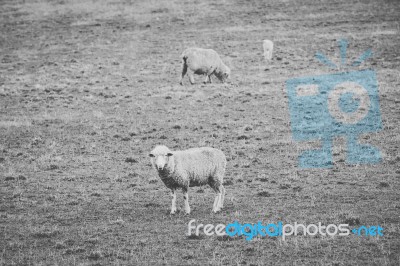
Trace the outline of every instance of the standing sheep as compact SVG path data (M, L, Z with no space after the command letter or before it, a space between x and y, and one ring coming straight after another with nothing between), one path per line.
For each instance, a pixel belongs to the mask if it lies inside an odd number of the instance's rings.
M193 48L188 48L183 52L181 56L182 60L182 75L180 81L180 85L184 85L182 81L187 72L191 83L194 84L194 78L193 74L203 75L207 76L204 82L206 84L207 82L211 83L211 79L210 77L213 73L220 81L225 82L229 78L231 70L222 62L220 57L217 52L211 49Z
M223 180L227 161L223 152L217 149L209 147L195 148L182 151L171 151L168 147L161 145L154 148L149 155L151 158L151 163L158 173L159 176L164 183L172 192L172 199L171 214L176 213L176 190L180 188L184 192L185 207L185 211L188 215L190 212L188 193L188 187L210 185L217 194L213 206L213 210L215 213L221 210L224 201L225 189L223 186Z

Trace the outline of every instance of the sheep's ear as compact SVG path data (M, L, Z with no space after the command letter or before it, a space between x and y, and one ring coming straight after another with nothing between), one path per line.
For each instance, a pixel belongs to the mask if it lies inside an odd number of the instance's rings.
M169 157L174 155L171 153L167 153L168 158Z
M150 157L155 157L154 154L150 153L149 156Z

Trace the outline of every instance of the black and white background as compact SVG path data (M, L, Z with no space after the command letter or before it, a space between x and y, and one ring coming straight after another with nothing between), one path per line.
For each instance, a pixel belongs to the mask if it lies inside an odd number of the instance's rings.
M203 1L67 0L1 0L0 5L0 265L400 265L400 128L400 2L396 0L308 0L262 1L248 0ZM285 81L294 77L334 73L314 59L315 51L322 51L334 61L339 62L337 41L342 38L349 40L348 59L354 60L367 49L372 49L375 55L354 70L374 69L377 74L383 128L379 133L361 135L359 141L377 146L382 151L382 162L374 165L349 165L345 163L346 143L344 138L334 139L334 166L330 169L299 169L298 156L302 150L318 146L317 142L294 142L292 138ZM169 216L170 200L169 192L150 165L148 154L156 144L164 144L173 149L210 146L224 150L228 160L225 184L227 192L223 212L211 213L215 193L208 187L191 188L189 194L192 214L184 215L182 193L178 193L179 213ZM384 229L384 237L317 237L257 238L249 242L242 238L187 236L187 224L192 219L204 224L229 223L235 221L255 223L259 221L364 225L381 225ZM230 82L222 84L214 77L212 84L202 85L203 77L196 76L196 85L190 85L186 76L183 87L179 85L182 50L192 46L215 49L232 71ZM272 60L264 60L262 43L267 38L275 43Z

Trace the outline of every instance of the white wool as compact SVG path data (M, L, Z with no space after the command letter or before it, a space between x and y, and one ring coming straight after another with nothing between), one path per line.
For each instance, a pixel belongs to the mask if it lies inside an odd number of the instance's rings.
M181 86L183 78L187 73L192 84L194 83L194 74L203 75L207 76L204 83L211 82L210 76L215 75L220 81L225 82L229 77L231 72L228 66L225 65L216 51L212 49L194 48L188 48L183 52L181 56L182 60L182 75L180 81Z
M172 151L165 146L156 146L150 154L152 165L158 171L159 176L166 186L172 190L173 196L173 205L174 207L174 194L177 189L182 189L185 194L188 192L189 187L196 186L209 185L218 193L214 207L215 212L222 208L223 200L223 195L225 190L222 184L225 172L226 164L226 159L224 153L220 150L210 147L194 148L182 151ZM187 201L187 206L186 211L191 212ZM173 207L170 211L174 213Z

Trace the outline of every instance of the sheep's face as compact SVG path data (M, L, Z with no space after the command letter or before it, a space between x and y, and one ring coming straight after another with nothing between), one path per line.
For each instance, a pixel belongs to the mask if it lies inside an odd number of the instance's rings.
M229 76L229 74L225 72L226 73L220 73L216 74L216 76L221 82L225 83Z
M227 82L225 81L228 80L230 76L230 71L228 71L223 74L224 75L223 80L223 82Z
M172 153L167 147L163 146L157 146L149 155L151 159L151 162L155 169L159 171L160 171L164 170L167 165L169 161L171 156L173 155Z
M221 73L216 74L217 78L222 82L225 83L228 78L229 80L230 74L230 70L227 66L226 68L225 66L224 71L220 72Z
M225 80L229 79L230 77L231 72L230 68L226 67L226 70L224 74L225 76Z

